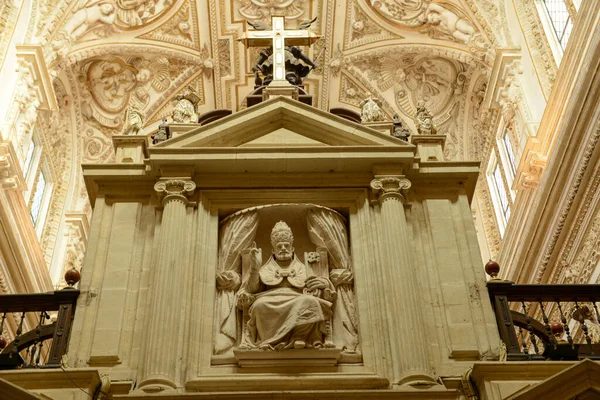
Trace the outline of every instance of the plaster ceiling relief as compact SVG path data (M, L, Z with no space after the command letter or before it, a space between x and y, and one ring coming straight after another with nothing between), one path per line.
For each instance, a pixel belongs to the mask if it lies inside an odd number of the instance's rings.
M384 51L367 53L351 57L351 65L376 85L380 93L393 89L396 105L405 115L413 115L416 111L417 102L423 100L432 114L438 115L448 112L456 96L464 92L467 81L467 66L460 62L439 56L414 52L405 52L401 49L392 49ZM439 123L444 121L435 121Z
M389 20L395 25L403 27L417 27L423 25L426 18L425 14L431 0L366 0L366 3L380 15Z
M187 77L197 68L191 62L178 59L159 56L148 58L141 56L104 56L83 61L75 66L75 71L79 85L79 90L82 96L81 106L83 115L88 121L110 129L119 129L122 125L125 109L130 105L145 113L149 111L150 106L165 95L172 95L173 84Z
M440 41L440 45L447 46L442 42L452 42L453 46L463 47L481 61L488 62L493 55L491 51L491 43L476 22L473 15L460 2L421 0L370 0L359 3L366 13L370 14L374 18L380 20L382 26L392 26L397 30L404 33L411 41L422 42L424 34L434 41Z
M365 12L361 10L356 0L348 0L347 10L345 40L345 48L351 48L370 43L382 40L391 39L404 39L398 33L387 30L367 16Z
M46 25L47 32L42 34L42 45L51 40L51 48L57 55L62 57L66 56L76 43L101 39L120 33L135 30L159 20L164 15L175 5L175 0L87 0L79 3L69 9L61 23L57 24L59 17L64 11L57 12L56 16L43 23ZM38 26L38 31L42 27Z
M167 42L187 47L196 50L200 50L200 42L198 26L195 16L197 13L195 0L191 0L183 3L174 15L168 20L157 28L138 37Z
M238 6L237 10L243 19L252 20L262 20L266 22L270 22L270 18L272 14L284 14L287 20L294 20L302 17L306 18L309 5L309 0L234 0Z

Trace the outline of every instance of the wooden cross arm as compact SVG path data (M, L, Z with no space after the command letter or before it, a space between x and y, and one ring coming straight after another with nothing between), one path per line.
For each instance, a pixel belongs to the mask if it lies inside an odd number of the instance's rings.
M285 46L309 46L313 44L322 37L319 35L315 35L311 33L306 37L293 37L285 36ZM238 41L244 43L245 47L268 47L272 46L273 41L272 37L246 37L238 39Z

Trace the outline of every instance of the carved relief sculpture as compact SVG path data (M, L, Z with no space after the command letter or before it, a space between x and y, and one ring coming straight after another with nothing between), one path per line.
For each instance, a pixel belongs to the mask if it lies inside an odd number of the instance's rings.
M239 307L248 309L249 319L245 327L240 348L249 349L275 350L329 347L336 347L330 338L326 323L333 314L333 302L337 296L332 283L328 278L316 276L295 256L293 244L294 238L291 230L285 222L279 221L273 228L271 235L273 254L266 263L260 266L259 251L255 246L251 248L250 272L248 278L243 282L237 296Z
M216 275L215 334L213 354L230 357L232 349L237 358L240 352L259 350L266 351L296 349L334 349L345 357L346 362L362 362L359 346L358 324L353 286L354 282L345 218L335 211L327 208L308 204L262 206L241 211L224 222L220 230L219 262ZM294 248L294 236L288 224L280 220L273 227L269 238L257 237L259 218L268 218L269 210L287 208L293 213L305 213L308 237L302 232L297 240L305 250L307 244L316 246L316 251L304 252L304 263L297 255ZM262 249L256 246L256 240L264 247L269 241L273 252L264 263L262 259Z
M61 30L56 40L53 41L52 46L60 55L64 56L68 51L74 42L81 38L84 34L97 27L103 25L113 25L116 15L116 7L113 0L104 1L91 2L76 12L69 18L64 26Z
M379 99L369 94L360 104L361 110L361 123L372 122L383 121L385 116L381 108L382 103Z
M419 101L417 105L416 118L417 129L419 134L425 135L436 134L437 130L434 124L432 115L429 111L425 106L425 102Z
M145 133L142 128L144 123L144 117L142 113L137 109L131 106L126 110L125 121L123 135L144 135Z
M456 40L467 44L472 38L476 31L470 22L451 11L437 4L429 4L425 13L425 17L428 23L439 28L444 33L449 35Z
M172 116L173 122L178 123L194 123L198 121L198 115L196 107L199 102L200 98L193 87L189 86L184 90L185 91L174 98L177 102L173 111Z

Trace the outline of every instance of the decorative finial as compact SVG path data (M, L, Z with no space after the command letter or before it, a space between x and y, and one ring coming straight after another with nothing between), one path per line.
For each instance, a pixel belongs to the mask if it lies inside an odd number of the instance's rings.
M69 286L69 287L64 289L74 288L73 287L74 285L80 281L81 276L79 271L73 267L71 269L66 272L64 276L65 280Z
M562 336L564 332L564 327L562 323L558 322L554 322L550 324L550 329L551 333L559 344L560 343L567 342L562 339Z
M497 276L500 270L500 267L498 263L490 259L486 264L485 267L485 271L492 279L490 280L500 280Z

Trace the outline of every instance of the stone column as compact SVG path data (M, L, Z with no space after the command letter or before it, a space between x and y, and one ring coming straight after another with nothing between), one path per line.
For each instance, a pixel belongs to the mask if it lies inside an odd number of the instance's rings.
M381 219L383 226L387 262L382 273L385 292L380 295L387 297L388 310L387 314L389 334L389 339L392 343L392 352L393 384L426 387L436 384L436 380L432 374L427 352L428 345L426 338L422 310L423 306L418 295L417 273L413 259L404 209L405 198L403 193L411 186L411 182L402 175L388 176L376 176L370 183L381 209Z
M164 179L155 184L155 189L164 208L159 238L157 242L157 260L153 264L155 270L150 296L150 313L148 317L146 350L143 368L143 376L138 386L146 391L157 391L165 389L177 388L177 359L178 337L183 324L180 312L185 299L182 295L184 286L185 267L182 263L185 245L186 208L190 203L188 198L195 190L196 186L193 181L186 179Z

